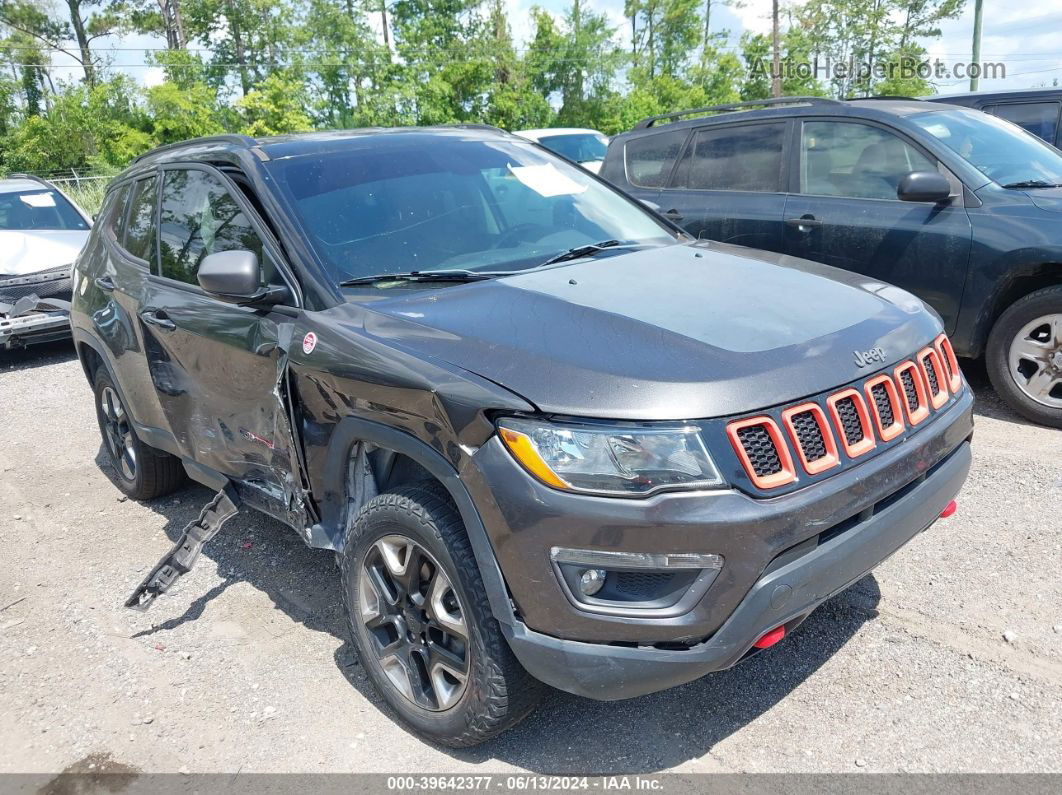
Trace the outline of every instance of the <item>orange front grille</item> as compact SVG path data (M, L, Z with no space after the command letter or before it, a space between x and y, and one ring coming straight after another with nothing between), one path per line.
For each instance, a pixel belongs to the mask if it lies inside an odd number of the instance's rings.
M810 476L818 475L843 464L841 450L850 459L855 459L873 450L879 442L887 443L903 434L908 425L916 426L949 402L950 394L958 394L962 387L962 379L954 353L946 336L942 334L913 358L895 367L891 373L881 373L858 385L842 389L825 397L825 410L819 400L805 401L780 411L781 425L766 414L733 421L726 426L727 434L743 468L753 485L762 490L776 489L799 480L794 461L799 461L803 472Z

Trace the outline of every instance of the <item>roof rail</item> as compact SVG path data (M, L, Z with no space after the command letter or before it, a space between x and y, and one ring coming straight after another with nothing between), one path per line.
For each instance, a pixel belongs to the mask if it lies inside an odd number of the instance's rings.
M36 182L51 188L56 187L45 178L32 174L19 172L21 173L10 173L3 179L24 179Z
M133 164L151 156L163 152L192 145L212 143L225 143L236 144L248 148L255 146L259 143L250 136L239 134L220 134L211 136L200 137L162 145L140 155L133 159Z
M873 95L875 96L861 97L856 97L852 98L852 101L865 100L892 100L915 101L923 101L923 98L900 95Z
M635 125L634 129L645 129L653 126L659 121L679 119L684 116L697 115L706 115L710 113L723 113L762 107L790 105L814 105L818 104L831 105L842 104L840 101L828 98L807 96L791 96L733 103L690 109L649 117L640 121Z

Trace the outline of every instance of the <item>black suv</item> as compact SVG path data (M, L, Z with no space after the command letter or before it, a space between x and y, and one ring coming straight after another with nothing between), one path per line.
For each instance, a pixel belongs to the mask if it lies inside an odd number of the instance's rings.
M997 392L1023 416L1046 425L1062 426L1062 153L1008 122L974 110L915 100L885 98L843 102L818 98L785 98L680 112L643 120L634 131L613 138L600 174L635 197L652 203L694 236L784 253L855 271L914 292L939 312L960 356L983 357Z
M479 743L530 711L545 683L596 699L620 699L660 690L729 666L779 640L828 597L849 585L953 507L971 462L972 399L938 318L910 293L818 264L691 238L600 179L527 141L487 127L325 133L259 140L226 136L171 146L142 157L115 180L76 271L72 323L79 356L94 390L100 428L119 488L139 499L176 489L185 474L220 491L128 602L141 606L166 589L241 503L287 522L312 547L337 551L352 634L365 670L404 722L451 746Z
M1062 88L1047 89L1027 89L947 95L937 95L925 97L927 101L943 103L973 108L1012 122L1056 147L1062 147Z

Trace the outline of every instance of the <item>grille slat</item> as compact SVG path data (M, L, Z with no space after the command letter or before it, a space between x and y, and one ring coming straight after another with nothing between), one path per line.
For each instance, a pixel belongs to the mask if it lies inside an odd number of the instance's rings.
M824 458L828 453L826 443L815 415L812 411L808 410L794 415L791 420L792 425L795 432L806 461L810 463Z
M782 464L774 443L765 426L761 425L754 425L739 429L736 434L752 466L755 473L758 477L765 477L776 474L782 471Z
M882 382L874 385L871 390L877 413L880 418L882 427L887 428L891 426L895 423L895 417L893 411L893 406L886 387Z
M923 366L929 382L929 386L932 394L935 395L940 392L940 387L935 365L932 356L927 354L923 359Z
M837 413L841 421L841 429L848 445L853 446L864 439L864 432L856 405L853 397L846 397L836 402Z
M914 377L910 369L905 369L899 376L909 411L914 413L919 407L919 403L917 391L914 380Z

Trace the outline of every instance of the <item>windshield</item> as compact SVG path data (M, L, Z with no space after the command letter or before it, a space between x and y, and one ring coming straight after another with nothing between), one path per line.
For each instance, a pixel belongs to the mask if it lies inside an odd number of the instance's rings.
M1035 182L1051 185L1062 184L1062 153L1014 124L978 111L950 110L913 116L912 121L961 156L988 178L1002 185Z
M0 230L88 230L88 224L63 196L55 191L45 189L4 193L0 192Z
M602 135L590 133L573 134L551 135L539 138L539 143L549 149L573 161L580 163L604 160L607 148L607 139Z
M532 267L573 248L604 241L653 245L675 242L675 234L632 201L608 188L577 167L524 142L508 140L471 140L458 135L400 133L349 140L341 151L276 159L269 165L314 248L336 282L372 275L437 270L513 271Z

